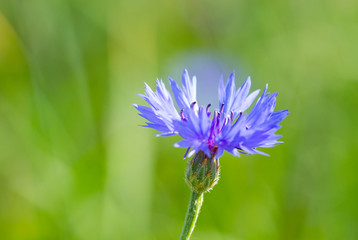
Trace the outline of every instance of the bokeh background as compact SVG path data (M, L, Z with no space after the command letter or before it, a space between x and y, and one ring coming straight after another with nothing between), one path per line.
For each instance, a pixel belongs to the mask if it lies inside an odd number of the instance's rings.
M179 81L184 68L198 78L199 101L203 104L210 102L216 105L218 80L221 74L226 78L235 69L239 85L250 74L254 89L261 88L269 82L269 90L279 92L277 110L289 109L291 113L282 125L283 144L267 151L272 157L254 155L235 158L226 153L221 159L222 172L220 182L206 197L193 238L209 240L264 239L290 240L301 239L358 239L358 2L353 0L252 1L156 0L151 1L17 0L0 0L0 239L9 240L35 239L98 240L124 239L133 240L178 239L181 230L190 193L183 180L186 163L182 158L185 150L172 148L178 137L156 138L154 130L137 127L145 121L138 116L132 103L145 104L136 94L144 92L144 81L154 88L156 77L167 81L168 75Z

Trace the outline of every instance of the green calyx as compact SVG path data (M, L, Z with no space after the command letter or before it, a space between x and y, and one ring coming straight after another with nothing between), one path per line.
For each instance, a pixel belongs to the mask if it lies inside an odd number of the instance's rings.
M214 157L208 157L204 152L200 151L189 161L186 172L185 176L185 180L193 192L195 192L199 194L204 193L212 189L219 179L220 166L219 165L219 159L215 159Z

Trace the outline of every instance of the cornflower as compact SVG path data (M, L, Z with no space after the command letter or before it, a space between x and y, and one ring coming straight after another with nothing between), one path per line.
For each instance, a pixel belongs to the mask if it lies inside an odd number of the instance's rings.
M186 148L184 159L195 154L192 160L188 162L185 179L192 191L183 229L180 239L189 239L194 228L203 200L203 194L212 189L219 179L220 166L219 159L225 151L235 156L242 154L257 154L268 155L257 148L268 148L276 146L282 136L275 134L280 127L280 122L289 114L288 110L274 111L277 93L270 94L267 90L268 84L250 111L247 111L259 94L260 89L250 93L251 81L250 76L236 91L234 71L229 77L225 84L221 77L218 89L218 99L219 107L212 112L210 110L211 104L204 106L198 104L196 92L196 77L190 78L188 73L185 69L182 78L182 88L173 79L169 78L172 91L179 110L175 107L173 99L170 93L166 88L162 80L157 80L156 92L145 83L145 95L139 94L150 106L133 105L147 121L145 127L153 128L158 131L157 136L169 136L178 134L184 139L174 144L175 147Z

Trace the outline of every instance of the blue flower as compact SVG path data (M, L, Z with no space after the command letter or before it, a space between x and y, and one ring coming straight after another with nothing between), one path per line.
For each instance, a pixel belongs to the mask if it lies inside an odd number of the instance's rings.
M147 120L145 127L152 128L160 132L156 136L168 136L178 134L184 139L174 144L174 147L187 148L184 158L191 155L196 152L202 151L208 156L214 159L220 158L223 154L226 151L235 156L242 154L267 154L256 149L258 148L268 148L276 146L280 141L277 140L282 136L274 134L280 127L280 122L289 114L288 110L278 111L274 111L277 93L267 93L267 85L250 112L245 112L252 104L257 97L260 90L257 90L249 94L251 85L250 77L248 77L241 87L236 90L234 72L230 75L226 83L221 79L219 83L218 93L219 97L219 108L210 113L210 104L205 107L198 104L196 97L196 77L190 78L188 72L184 70L181 88L173 79L169 78L172 91L176 101L179 111L175 107L174 102L170 93L166 88L162 80L157 80L157 86L155 92L145 83L145 95L140 95L150 106L133 105L140 113L138 114Z

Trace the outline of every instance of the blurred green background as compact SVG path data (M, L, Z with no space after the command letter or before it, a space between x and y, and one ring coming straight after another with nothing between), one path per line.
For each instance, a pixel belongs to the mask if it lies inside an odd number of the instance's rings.
M179 137L155 138L154 130L137 127L145 121L138 116L132 103L145 103L135 94L144 92L144 81L153 87L157 77L167 81L168 75L179 81L184 68L198 77L198 94L202 104L211 101L216 104L217 86L220 73L227 77L235 68L240 83L251 74L254 89L262 88L269 82L269 90L279 92L277 110L289 109L291 113L279 131L285 143L267 151L272 157L254 155L235 158L226 153L221 159L222 172L219 184L206 197L193 239L217 240L256 239L358 239L358 2L353 0L251 1L172 1L156 0L152 1L16 0L0 0L0 240L43 239L109 240L116 239L178 239L184 219L190 192L183 179L186 162L181 160L185 150L172 147Z

